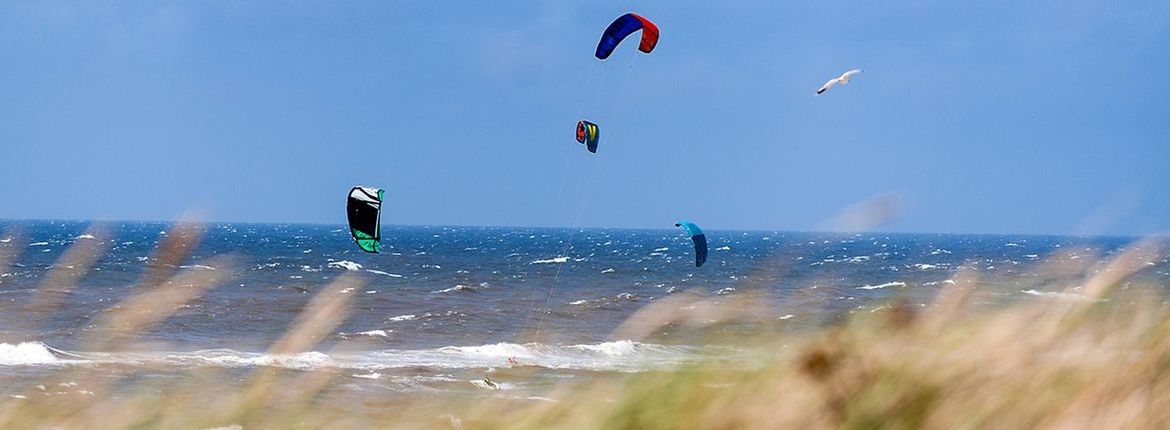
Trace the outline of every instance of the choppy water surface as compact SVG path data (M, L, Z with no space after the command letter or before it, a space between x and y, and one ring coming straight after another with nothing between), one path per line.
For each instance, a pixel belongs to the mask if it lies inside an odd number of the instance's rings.
M501 368L522 367L538 371L523 378L498 377L502 390L531 387L597 372L635 372L672 367L698 358L737 361L749 354L738 345L721 345L682 335L635 340L613 337L614 330L637 310L670 296L686 293L717 300L744 300L753 305L753 320L798 327L819 325L850 313L873 310L897 296L922 305L954 280L960 267L999 280L1005 299L1038 300L1077 299L1067 285L1039 280L1053 265L1081 267L1090 273L1131 244L1129 239L1115 238L708 231L711 254L705 267L694 268L692 243L681 231L450 227L385 227L382 255L360 253L342 226L211 224L199 246L175 268L180 273L226 271L224 281L138 337L130 352L93 350L88 341L101 317L132 294L151 266L160 264L155 252L170 226L158 223L110 223L95 231L92 224L69 222L0 222L0 323L0 376L38 375L78 366L109 368L112 375L142 369L220 368L242 372L271 366L296 371L336 368L362 391L482 390L481 378ZM285 355L266 353L314 297L346 273L362 282L333 294L352 294L349 316L312 352ZM73 261L62 257L71 247L88 243L103 251L93 267L61 293L60 305L47 311L30 305L36 290L53 291L53 269ZM1170 264L1163 259L1147 262L1140 279L1166 286Z

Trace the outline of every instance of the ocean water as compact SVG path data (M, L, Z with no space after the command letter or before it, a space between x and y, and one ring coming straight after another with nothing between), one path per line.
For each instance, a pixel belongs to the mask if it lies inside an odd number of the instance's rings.
M857 234L737 231L707 231L711 254L704 267L695 268L692 244L681 230L650 230L384 226L383 254L361 254L342 225L211 224L199 245L172 268L178 275L222 270L223 281L137 336L132 345L114 350L94 349L92 339L102 320L142 288L138 286L161 261L156 251L172 226L160 223L5 222L0 223L0 378L41 376L72 368L108 369L111 374L215 368L244 373L269 367L298 372L335 368L355 392L408 393L439 391L470 392L495 388L536 392L565 378L586 378L594 372L643 372L701 360L737 361L753 353L721 336L766 325L796 330L828 324L852 313L873 311L897 298L925 307L940 289L953 284L960 267L994 280L1002 300L1076 300L1079 292L1067 290L1067 279L1052 275L1052 266L1091 274L1134 241L1128 238L863 233ZM751 319L721 321L702 333L670 324L646 338L625 339L614 332L638 310L681 293L714 303L737 300L752 305ZM266 352L289 330L310 301L343 275L359 280L355 287L333 293L352 295L347 317L311 351L284 355ZM87 245L102 250L91 267L74 280L49 275L78 262L66 253ZM1148 262L1135 281L1170 286L1170 264L1162 257ZM38 289L57 293L58 305L49 309L33 306ZM523 378L498 373L513 366L532 370ZM499 385L487 388L481 379L492 374Z

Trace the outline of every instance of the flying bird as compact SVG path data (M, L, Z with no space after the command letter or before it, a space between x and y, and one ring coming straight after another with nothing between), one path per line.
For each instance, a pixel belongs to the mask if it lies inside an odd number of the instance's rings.
M862 72L862 70L858 69L854 69L846 72L841 75L841 76L831 79L822 86L816 93L818 95L823 93L833 86L839 83L842 84L847 84L852 76Z

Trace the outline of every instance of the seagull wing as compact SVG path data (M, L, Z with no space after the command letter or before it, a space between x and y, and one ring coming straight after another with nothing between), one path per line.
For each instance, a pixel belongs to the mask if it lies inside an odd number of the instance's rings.
M823 93L826 91L838 82L838 78L833 78L835 79L831 79L818 89L816 93L819 94Z
M843 84L848 82L850 78L854 75L861 73L861 69L854 69L848 71L843 74L838 78Z

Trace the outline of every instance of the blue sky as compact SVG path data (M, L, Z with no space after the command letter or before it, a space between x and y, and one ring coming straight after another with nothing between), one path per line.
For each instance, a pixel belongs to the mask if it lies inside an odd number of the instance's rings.
M342 223L344 195L353 184L387 188L385 223L671 228L676 219L691 219L707 229L805 230L822 228L845 208L876 196L896 196L904 210L884 231L1011 233L1144 234L1170 230L1170 48L1170 3L1163 1L943 2L897 1L852 2L536 2L19 2L0 7L0 218L131 219L168 220L186 213L221 221ZM655 52L644 56L629 39L604 64L591 57L600 33L613 17L635 10L658 24L663 34ZM602 127L599 154L588 154L572 137L577 119L591 118ZM855 81L815 98L812 93L827 79L854 67L865 70Z

